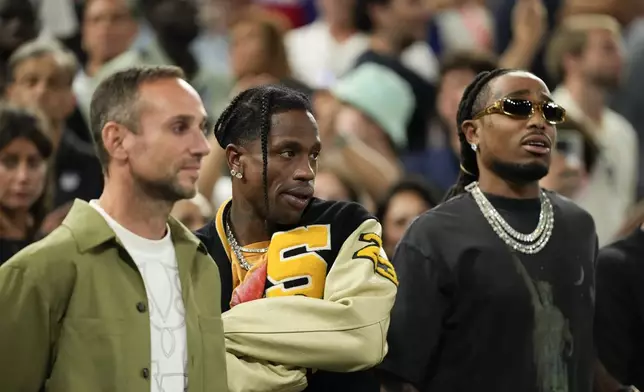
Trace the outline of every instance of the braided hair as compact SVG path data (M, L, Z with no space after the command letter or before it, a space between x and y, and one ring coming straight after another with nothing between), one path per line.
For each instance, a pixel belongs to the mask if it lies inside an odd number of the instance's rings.
M463 122L472 119L476 113L483 109L487 99L489 82L498 77L514 71L514 69L499 68L494 70L479 73L471 83L466 88L460 101L456 119L459 139L461 144L460 171L456 184L450 188L445 197L445 201L465 192L465 187L479 178L479 168L477 162L476 152L471 147L462 128Z
M237 95L219 117L214 128L215 137L221 147L225 149L229 144L242 145L260 139L261 143L263 164L263 179L264 201L266 210L268 214L269 201L268 196L268 139L273 115L293 110L304 110L312 112L311 103L305 95L295 90L286 87L275 85L264 85L246 90Z

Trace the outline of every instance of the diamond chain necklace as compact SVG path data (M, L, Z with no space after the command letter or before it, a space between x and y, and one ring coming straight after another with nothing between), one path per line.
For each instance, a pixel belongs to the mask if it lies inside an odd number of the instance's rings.
M540 196L541 209L537 226L533 232L528 234L520 233L510 226L494 207L479 188L478 182L474 182L465 187L464 189L472 195L480 210L497 235L510 247L516 251L526 254L535 254L542 250L547 244L552 234L554 223L554 213L552 204L543 190L540 192Z
M252 253L265 253L268 251L268 247L258 249L250 248L246 248L239 245L233 233L229 223L230 219L230 211L224 218L225 230L227 238L236 257L240 265L244 270L249 271L253 266L249 263L248 263L243 254L243 252Z

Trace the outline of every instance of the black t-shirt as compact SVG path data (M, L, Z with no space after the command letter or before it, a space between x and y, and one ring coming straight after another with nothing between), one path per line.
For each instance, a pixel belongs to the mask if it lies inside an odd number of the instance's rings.
M426 149L427 143L427 131L430 117L434 110L436 95L436 88L426 80L416 73L401 63L398 58L382 55L370 50L368 50L359 57L356 62L356 67L364 63L375 63L387 67L396 73L409 84L413 91L415 99L415 108L407 128L407 151L422 151Z
M66 131L63 135L55 159L54 174L55 184L54 207L58 207L77 198L86 201L97 198L101 195L103 187L103 176L100 163L97 158L92 145L82 141L72 132Z
M12 257L21 250L30 244L33 241L27 240L15 240L0 238L0 266L10 259Z
M535 255L512 253L487 222L470 194L460 195L422 215L412 224L396 250L393 260L400 282L388 336L389 352L380 368L412 384L421 391L442 392L478 391L501 392L590 392L593 357L592 327L594 292L594 262L597 251L597 242L592 217L573 203L553 193L548 193L555 215L553 234L545 248ZM489 200L512 227L524 234L533 231L539 218L540 204L538 199L522 200L488 196Z
M640 390L644 390L644 232L639 228L626 238L602 249L599 253L597 265L597 285L595 327L595 342L599 358L610 374L623 384L636 386Z

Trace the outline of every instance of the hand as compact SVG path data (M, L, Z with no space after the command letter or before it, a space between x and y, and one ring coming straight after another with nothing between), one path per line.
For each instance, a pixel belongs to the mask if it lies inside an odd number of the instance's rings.
M552 153L551 164L548 175L540 181L540 186L549 190L554 191L566 197L572 198L582 189L586 181L586 174L582 168L569 165L565 156L556 151Z
M547 11L541 0L517 0L513 9L512 22L513 40L522 45L526 45L535 46L539 44L543 38L547 30Z

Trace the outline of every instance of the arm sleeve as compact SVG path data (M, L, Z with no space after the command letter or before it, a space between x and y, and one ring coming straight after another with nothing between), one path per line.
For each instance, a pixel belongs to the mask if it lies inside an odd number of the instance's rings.
M632 291L631 276L638 276L635 271L632 271L623 253L611 247L600 250L598 259L596 277L595 326L595 341L597 353L599 358L611 375L621 382L627 382L630 376L629 371L634 354L633 350L636 346L632 344L636 336L637 324L636 319L637 305L634 301L635 295Z
M304 390L307 386L306 369L301 369L271 364L264 361L256 361L250 358L239 358L232 353L228 352L226 360L227 366L228 386L230 392L267 392L271 391L290 392L299 392Z
M44 277L43 271L16 265L12 261L0 268L0 308L2 312L0 319L0 384L3 390L14 391L36 392L40 390L48 376L51 358L51 350L54 346L63 312L62 307L56 305L56 295Z
M404 240L399 245L393 258L393 264L397 271L400 282L396 301L391 314L391 324L388 335L389 352L378 370L386 373L390 373L402 382L408 382L421 391L426 376L426 372L431 358L434 354L441 334L441 327L445 313L449 305L448 299L442 294L442 289L445 273L443 268L426 256L414 245Z
M250 357L256 360L297 367L340 372L350 372L370 368L381 362L387 350L386 335L389 323L389 314L393 305L397 288L396 276L380 245L381 225L374 219L367 219L344 242L327 276L323 300L301 296L266 298L241 304L223 314L227 351L235 353L237 357Z

